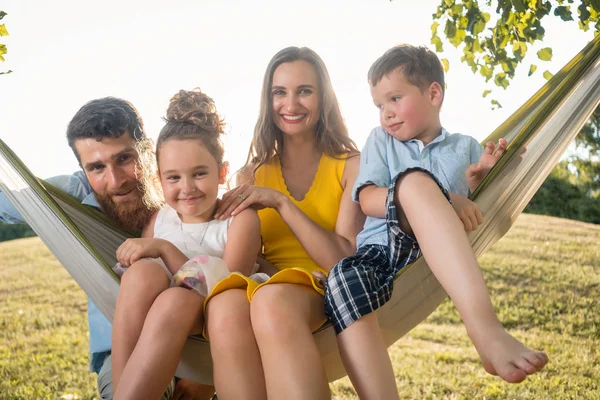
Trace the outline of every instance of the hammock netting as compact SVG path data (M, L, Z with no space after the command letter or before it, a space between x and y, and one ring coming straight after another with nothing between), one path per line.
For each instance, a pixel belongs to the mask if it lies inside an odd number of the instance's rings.
M600 102L600 34L577 55L484 141L496 141L503 136L509 143L508 149L471 197L480 207L485 216L483 225L468 236L478 257L507 232ZM110 267L116 263L115 250L127 238L133 236L116 228L97 210L84 206L77 200L34 176L5 143L0 140L0 188L27 222L107 318L112 321L120 281ZM392 300L378 311L378 319L387 344L392 344L431 314L447 296L423 259L404 268L395 278ZM186 343L176 375L208 384L212 383L212 362L208 343L199 337L190 337ZM326 368L328 379L332 381L345 375L332 327L325 325L314 334Z

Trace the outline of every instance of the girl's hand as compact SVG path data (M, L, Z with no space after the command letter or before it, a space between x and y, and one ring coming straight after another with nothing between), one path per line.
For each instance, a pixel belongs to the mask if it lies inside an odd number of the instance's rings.
M479 207L477 204L465 197L450 192L450 196L452 201L452 205L461 221L462 221L466 232L468 233L475 230L480 225L483 223L483 216Z
M258 210L265 208L278 208L286 198L281 192L270 188L243 184L225 193L219 203L215 215L215 219L225 220L232 215L236 215L243 210L249 207Z
M142 258L148 257L151 258L156 258L161 257L161 252L163 241L162 239L148 238L129 238L116 250L116 256L120 264L125 267L128 267Z

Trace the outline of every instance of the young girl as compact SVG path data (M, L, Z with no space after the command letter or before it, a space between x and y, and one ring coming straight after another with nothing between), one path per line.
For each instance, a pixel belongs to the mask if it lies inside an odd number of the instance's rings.
M140 239L128 239L117 251L117 258L126 269L122 280L114 317L112 357L115 398L138 399L158 398L167 386L175 371L187 335L201 333L203 324L202 315L204 300L216 282L233 272L249 275L254 272L256 257L261 247L259 219L255 211L248 209L232 218L225 220L214 220L219 184L224 182L226 171L223 161L223 146L220 139L224 123L217 113L213 100L197 89L192 91L181 91L171 99L167 112L166 124L158 137L156 155L160 180L166 203L153 217L144 229Z

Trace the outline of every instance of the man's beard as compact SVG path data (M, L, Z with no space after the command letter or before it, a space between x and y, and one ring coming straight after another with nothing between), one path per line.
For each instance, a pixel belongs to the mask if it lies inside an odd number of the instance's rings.
M137 186L132 190L137 191L137 196L133 199L129 201L115 201L114 197L116 193L101 194L94 192L96 198L99 204L106 215L122 229L131 231L136 230L140 230L144 228L157 208L145 204L144 197L144 192Z

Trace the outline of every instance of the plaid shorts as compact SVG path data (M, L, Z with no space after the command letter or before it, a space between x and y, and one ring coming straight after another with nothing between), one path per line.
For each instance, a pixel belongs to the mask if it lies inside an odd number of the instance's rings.
M338 262L332 269L329 274L325 289L325 312L332 324L337 335L357 320L373 312L389 301L392 295L394 277L403 267L415 261L421 254L417 241L412 235L404 232L400 228L394 198L396 183L401 176L412 171L422 171L428 174L437 183L445 197L450 201L449 193L429 171L419 168L412 168L404 171L395 178L389 188L386 200L387 217L388 245L367 244L358 249L357 253Z

